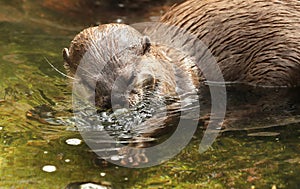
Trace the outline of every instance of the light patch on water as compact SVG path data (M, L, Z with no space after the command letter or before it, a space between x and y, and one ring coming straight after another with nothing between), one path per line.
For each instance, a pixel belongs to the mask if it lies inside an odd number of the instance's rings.
M114 115L115 116L119 116L123 115L130 112L129 111L127 108L120 108L122 109L118 109L114 110L113 116Z
M107 189L107 187L95 184L91 183L85 183L87 184L82 184L80 187L80 189Z
M54 172L58 169L54 166L52 165L46 165L44 166L43 166L42 170L46 172L52 173L50 172Z
M118 23L123 23L123 20L120 18L119 18L115 21Z
M70 145L76 146L81 144L82 142L83 141L77 138L70 138L72 139L67 139L66 142L69 146Z
M113 155L113 157L112 155L110 159L114 161L117 161L121 159L123 157L118 155Z
M118 7L122 8L126 6L125 5L121 3L120 4L119 2Z
M248 136L259 137L271 137L278 136L281 134L277 132L257 132L255 133L249 133Z

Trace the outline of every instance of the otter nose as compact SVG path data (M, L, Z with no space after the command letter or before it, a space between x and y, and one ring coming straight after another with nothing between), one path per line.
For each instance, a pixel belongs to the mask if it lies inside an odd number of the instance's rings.
M143 74L139 80L138 85L137 83L137 87L142 87L144 89L152 90L154 89L156 84L156 80L154 76L151 74Z

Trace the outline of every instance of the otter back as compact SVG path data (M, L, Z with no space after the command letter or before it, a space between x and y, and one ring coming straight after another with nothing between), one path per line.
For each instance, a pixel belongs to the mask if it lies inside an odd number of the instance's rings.
M226 81L238 82L264 86L300 86L300 1L296 0L206 0L199 1L195 0L189 0L179 5L172 7L161 19L161 21L168 24L175 25L197 35L199 39L205 43L217 60Z

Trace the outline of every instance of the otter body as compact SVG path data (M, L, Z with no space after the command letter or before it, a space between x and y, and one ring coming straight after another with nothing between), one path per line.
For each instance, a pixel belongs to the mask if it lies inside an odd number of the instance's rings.
M199 1L195 0L189 0L173 8L162 17L161 21L165 23L183 28L196 35L206 45L216 59L226 81L236 81L246 83L253 85L268 86L300 86L300 47L299 43L300 35L300 1L294 0L207 0Z
M237 82L260 86L291 87L300 86L300 0L271 0L267 1L261 0L189 0L181 4L173 7L160 19L162 23L180 28L195 36L205 44L215 58L226 82ZM183 70L181 77L187 80L187 85L197 88L200 82L204 80L202 72L189 62L197 63L197 59L174 55L175 50L171 52L161 44L152 44L150 39L131 27L123 24L110 24L86 29L74 38L69 49L64 49L65 66L70 75L74 75L79 66L88 77L80 77L93 88L91 83L96 82L96 96L97 106L103 106L114 98L119 98L126 103L133 104L141 99L142 94L147 90L155 90L160 82L159 91L164 95L174 95L176 91L174 64ZM113 90L119 91L120 96L110 97ZM128 96L121 95L129 88ZM88 63L88 66L83 66L82 63ZM177 36L173 36L175 41Z

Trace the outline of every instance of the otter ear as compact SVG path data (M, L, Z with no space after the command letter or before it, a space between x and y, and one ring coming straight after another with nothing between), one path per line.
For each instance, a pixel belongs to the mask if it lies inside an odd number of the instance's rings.
M149 37L147 36L143 36L142 41L142 45L143 51L142 49L142 54L144 54L150 50L151 42Z
M70 57L68 48L64 48L63 51L63 58L66 63L70 64Z

